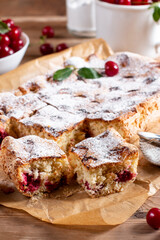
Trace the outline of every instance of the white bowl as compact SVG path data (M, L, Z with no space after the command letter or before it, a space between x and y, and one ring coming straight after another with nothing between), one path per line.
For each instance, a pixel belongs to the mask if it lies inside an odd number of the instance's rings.
M129 51L141 54L143 55L155 57L157 53L156 51L160 43L160 25L154 21L152 16L153 12L153 9L148 9L149 5L134 6L132 5L130 6L114 4L111 4L97 0L96 1L96 17L97 37L104 38L114 51Z
M13 54L3 58L0 58L0 74L3 74L16 68L20 63L26 51L29 44L29 37L23 32L22 31L21 39L23 40L24 44L23 48L22 48L18 51Z

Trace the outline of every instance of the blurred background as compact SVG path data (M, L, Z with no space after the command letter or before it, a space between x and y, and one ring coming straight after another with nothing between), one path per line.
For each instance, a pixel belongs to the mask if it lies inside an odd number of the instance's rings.
M74 36L68 32L66 25L67 21L66 14L66 5L65 0L45 0L47 1L41 0L0 0L0 19L12 18L15 22L15 24L21 27L23 32L24 32L29 36L30 40L30 45L25 56L22 61L22 63L26 62L33 59L41 56L39 49L41 43L40 39L42 28L48 25L53 26L55 33L55 37L51 39L47 39L47 42L51 43L55 48L57 44L66 43L69 47L85 41L86 39L79 38Z
M65 0L45 0L47 1L41 0L0 0L0 4L1 6L0 11L0 15L3 16L9 16L7 15L14 16L29 16L27 15L34 16L59 16L65 16Z

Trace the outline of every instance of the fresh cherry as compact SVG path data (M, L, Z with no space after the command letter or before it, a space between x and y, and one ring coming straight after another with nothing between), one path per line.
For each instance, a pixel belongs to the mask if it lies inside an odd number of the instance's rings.
M142 5L142 0L132 0L132 5Z
M14 52L15 51L11 48L9 48L9 55L12 55Z
M68 48L68 45L65 43L60 43L62 44L58 44L56 47L56 52L59 52L64 50Z
M54 31L52 27L50 26L45 26L42 30L42 35L47 37L48 38L53 38L54 36Z
M119 4L122 5L131 5L131 0L119 0Z
M156 229L156 230L160 228L160 209L156 208L152 208L152 210L151 208L147 214L146 218L147 222L152 228Z
M10 42L10 41L9 37L5 34L0 34L0 45L5 45L9 46Z
M11 45L12 49L16 52L20 50L24 45L23 41L21 40L23 39L20 39L12 41Z
M2 143L3 139L7 136L8 136L7 132L2 128L0 128L0 145Z
M101 0L101 1L113 4L115 3L115 0Z
M16 26L12 26L14 27L11 29L12 30L7 33L7 34L12 41L14 40L18 40L19 39L21 35L21 31L20 27Z
M2 58L10 55L14 53L13 49L12 49L9 47L5 45L0 45L0 58Z
M12 28L14 25L14 21L11 19L7 19L5 20L1 20L5 23L6 23L9 28Z
M107 76L116 76L114 75L118 74L119 70L119 68L117 64L118 63L112 62L114 61L109 61L105 63L105 72Z
M50 54L54 52L53 46L49 43L45 43L40 46L40 51L42 55L45 55Z
M142 0L142 5L148 5L152 3L152 0Z

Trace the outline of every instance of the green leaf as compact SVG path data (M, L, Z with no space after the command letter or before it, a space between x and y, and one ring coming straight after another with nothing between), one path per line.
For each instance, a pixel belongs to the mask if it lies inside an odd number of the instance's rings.
M160 9L159 2L154 2L156 3L152 3L149 8L150 9L154 8L152 9L154 10L153 13L153 18L155 22L158 22L160 19Z
M0 42L2 38L0 35Z
M87 68L85 67L78 70L78 75L84 78L89 79L94 79L102 77L102 75L97 72L97 71L92 68Z
M159 13L159 7L157 6L154 7L153 17L154 21L158 22L158 21L160 18L160 13L159 15L160 11Z
M4 34L10 31L11 29L7 26L8 25L0 20L0 34Z
M62 81L69 77L71 75L73 71L73 69L66 67L68 68L61 69L55 72L53 76L53 80Z

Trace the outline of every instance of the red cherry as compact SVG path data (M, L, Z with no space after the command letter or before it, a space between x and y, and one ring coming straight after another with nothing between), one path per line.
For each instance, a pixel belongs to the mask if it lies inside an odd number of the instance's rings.
M115 0L101 0L101 1L113 4L115 3Z
M159 229L160 227L160 209L156 208L152 208L152 210L151 208L147 214L146 218L147 222L151 227L155 229Z
M0 34L0 45L7 45L7 46L10 44L10 40L8 36L5 34L1 35L3 34Z
M16 40L14 40L11 44L12 49L16 52L20 50L24 45L23 41L20 39Z
M122 5L131 5L131 0L119 0L119 4Z
M11 32L10 30L7 34L11 40L18 40L20 38L21 34L21 28L17 26L13 26L13 29L12 27Z
M118 66L115 62L111 61L109 61L105 63L105 72L107 76L112 76L116 75L119 71L119 67Z
M11 48L9 48L9 55L12 55L14 52L15 51Z
M0 128L0 144L1 144L3 139L7 136L8 136L7 132L4 132L6 131L2 128Z
M152 3L152 0L142 0L142 5L148 5Z
M54 52L53 46L52 45L48 43L45 43L40 46L40 51L42 55L45 55L50 54Z
M54 31L52 27L50 26L45 26L42 30L42 35L47 37L48 38L53 38L55 34L54 35Z
M142 5L142 0L132 0L131 4L132 2L132 5Z
M64 43L60 43L62 44L58 44L56 47L56 52L59 52L64 50L68 48L68 45Z
M2 58L10 55L14 53L13 49L12 49L9 47L5 45L0 45L0 58Z
M7 19L5 20L1 20L5 23L6 23L9 28L12 28L14 25L14 21L11 19Z

